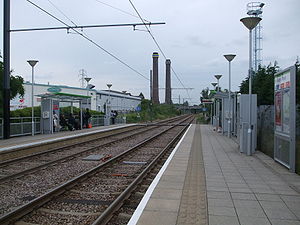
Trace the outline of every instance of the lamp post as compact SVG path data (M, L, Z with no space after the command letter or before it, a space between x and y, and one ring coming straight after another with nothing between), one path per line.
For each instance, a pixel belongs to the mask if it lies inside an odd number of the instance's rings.
M231 108L231 62L235 57L237 55L231 54L228 54L224 55L224 56L229 63L229 96L228 101L229 99L228 108L229 106L228 115L228 136L230 139L231 135L231 115L232 117Z
M219 79L223 76L221 75L215 75L215 77L217 80L217 92L219 92Z
M219 116L220 118L220 103L217 99L217 104L216 102L217 106L216 112L217 116L217 133L219 130L220 120ZM221 91L220 90L219 83L219 81L222 76L223 75L215 75L215 77L217 80L217 92Z
M247 155L251 155L252 153L252 128L253 130L252 123L252 77L252 31L257 25L261 20L261 18L257 17L247 17L240 19L240 20L249 31L249 68L248 72L249 78L249 119L248 130L247 151Z
M86 80L87 84L87 97L89 97L89 83L92 78L87 77L83 78ZM89 98L87 98L87 108L91 108L89 106Z
M32 86L31 101L32 105L31 103L32 107L32 136L34 136L35 129L34 124L34 67L37 63L39 61L35 60L28 60L27 62L29 63L32 68Z
M112 84L107 84L107 86L109 89L109 94L108 103L106 109L107 107L107 115L109 123L110 125L110 109L111 111L110 107L108 109L108 104L110 106L111 102L110 88L112 87Z
M125 106L125 96L127 91L122 91L123 95L123 100L122 98L123 102L122 107L122 111L124 112L126 107Z
M215 105L215 100L212 108L213 113L211 113L215 115L215 110L216 106ZM216 82L212 82L211 84L213 85L215 91L215 88L217 84ZM212 126L213 124L213 115L212 117Z

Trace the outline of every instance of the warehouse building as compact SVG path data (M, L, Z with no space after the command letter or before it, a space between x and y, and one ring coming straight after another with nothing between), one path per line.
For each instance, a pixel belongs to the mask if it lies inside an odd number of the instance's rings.
M62 93L74 95L88 96L92 97L82 103L82 108L87 108L98 111L105 112L105 108L110 99L111 110L122 111L134 111L138 106L141 102L141 98L138 96L134 96L129 93L125 92L120 92L112 90L97 90L93 88L82 88L60 85L40 84L34 83L34 96L33 100L34 106L41 106L41 98L36 95L40 95L52 93ZM32 106L32 102L31 98L32 94L32 83L26 82L24 85L25 93L23 97L18 96L11 101L11 110L21 109ZM70 106L70 103L60 102L60 107ZM74 107L79 107L79 103L74 103Z

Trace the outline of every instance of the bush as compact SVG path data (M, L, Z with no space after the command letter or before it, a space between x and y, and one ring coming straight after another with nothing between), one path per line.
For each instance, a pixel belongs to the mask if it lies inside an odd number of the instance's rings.
M10 116L13 117L31 117L31 113L32 111L31 107L27 107L27 108L11 111ZM60 114L63 114L68 117L71 112L71 106L67 106L69 107L61 107L60 110ZM34 116L37 117L41 117L41 107L39 106L35 107L34 108ZM76 107L73 107L73 114L76 115L80 115L80 109ZM90 110L91 115L105 115L101 112L95 111L94 110Z
M152 104L151 100L144 99L141 103L141 111L139 112L133 112L129 114L126 114L126 119L127 123L131 123L142 122L151 121L159 119L164 119L178 115L180 115L180 111L177 110L174 106L175 105L159 104Z

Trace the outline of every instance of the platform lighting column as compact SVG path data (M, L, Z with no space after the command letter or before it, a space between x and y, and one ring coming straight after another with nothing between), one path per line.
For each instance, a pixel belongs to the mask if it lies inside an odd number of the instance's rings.
M212 109L213 107L213 114L216 115L216 110L215 99L214 101ZM216 82L212 82L211 84L213 85L215 91L215 88L217 84ZM213 115L212 117L212 125L213 123Z
M29 63L32 68L32 83L31 87L32 85L31 101L32 105L31 103L32 109L32 135L33 137L35 132L34 119L34 67L37 63L39 61L35 60L28 60L27 62Z
M231 62L235 57L237 55L231 54L228 54L224 55L224 56L229 63L229 96L228 100L229 100L228 108L229 106L228 115L229 113L228 118L228 137L231 138L231 126L232 112L231 107L232 109L231 104Z
M107 108L106 112L107 111L107 115L109 123L110 125L110 111L108 111L108 109L111 109L109 108L108 108L108 104L111 108L111 93L110 94L111 89L110 89L112 86L112 84L107 84L107 86L109 89L109 95L107 107L105 108Z
M92 78L87 77L83 78L86 80L87 84L87 97L89 97L89 83ZM89 107L89 98L87 98L87 108L91 109L91 107Z
M125 100L125 96L127 91L122 91L123 95L123 99L122 97L123 102L122 107L122 111L125 112L126 106Z
M219 131L220 121L220 117L219 119L220 115L220 103L218 99L217 102L217 131ZM219 81L222 76L223 75L215 75L215 77L217 80L217 94L220 90L219 83Z
M252 65L252 31L257 25L261 20L261 18L257 17L246 17L239 20L243 23L245 27L249 29L249 68L248 72L249 78L249 119L248 130L247 135L248 133L247 146L247 155L252 155L252 132L253 128L252 121L252 77L252 70L253 72Z

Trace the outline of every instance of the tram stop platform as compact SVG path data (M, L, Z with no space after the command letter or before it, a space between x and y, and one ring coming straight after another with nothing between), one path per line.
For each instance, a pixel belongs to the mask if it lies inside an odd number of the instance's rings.
M150 186L128 224L129 225L203 225L300 225L300 176L289 171L261 152L257 152L252 156L247 156L239 152L237 143L221 134L214 132L210 125L199 125L193 124L189 128L168 159Z
M124 127L134 126L136 124L115 124L117 125L103 126L99 126L87 129L78 130L72 131L65 131L55 132L52 134L37 134L33 136L31 135L22 136L18 137L12 137L8 139L0 139L0 152L12 150L21 148L28 147L45 143L53 142L61 140L65 140L71 138L78 137L95 133L107 131L119 128Z

